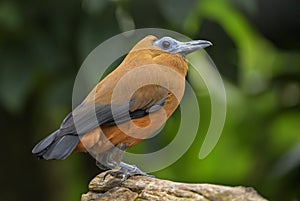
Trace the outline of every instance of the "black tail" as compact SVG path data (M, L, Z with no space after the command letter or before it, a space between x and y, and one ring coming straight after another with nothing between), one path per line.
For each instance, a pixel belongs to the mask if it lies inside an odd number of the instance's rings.
M54 160L61 160L67 158L72 152L76 147L79 141L79 139L78 135L70 134L62 135L60 134L60 130L57 130L42 140L33 148L32 153L36 155L39 159Z

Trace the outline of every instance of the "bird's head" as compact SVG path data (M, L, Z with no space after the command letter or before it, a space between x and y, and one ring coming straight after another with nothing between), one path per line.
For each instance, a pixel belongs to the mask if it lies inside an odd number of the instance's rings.
M182 42L175 39L167 36L160 38L158 38L152 35L148 35L137 43L129 53L124 60L122 64L126 64L126 68L133 68L141 66L153 64L162 66L166 66L171 68L179 72L184 76L186 75L188 68L188 61L185 57L186 55L196 51L212 45L212 43L208 41L204 40L194 40L186 42Z
M164 51L168 52L172 54L180 54L183 56L184 56L195 51L199 50L212 45L213 44L209 41L203 40L194 40L186 42L181 42L174 39L170 37L162 37L162 38L155 40L154 39L153 45L159 48Z
M158 38L152 35L148 35L150 36L147 36L136 44L132 51L135 51L143 49L157 49L161 51L170 53L171 54L178 54L184 57L188 54L193 52L207 47L212 45L213 44L209 41L203 40L194 40L186 42L182 42L174 39L174 38L166 36L161 38Z

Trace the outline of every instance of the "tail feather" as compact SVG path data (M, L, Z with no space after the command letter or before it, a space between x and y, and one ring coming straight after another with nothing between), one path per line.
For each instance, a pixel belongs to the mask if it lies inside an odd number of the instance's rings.
M47 150L47 146L48 148L52 142L53 143L55 139L57 136L58 130L54 132L42 140L33 148L32 153L36 155L42 154Z
M79 139L78 135L71 134L61 135L60 134L60 130L58 130L53 133L42 140L33 148L32 153L36 155L37 157L41 159L52 160L60 160L64 159L70 155L76 147L79 141Z

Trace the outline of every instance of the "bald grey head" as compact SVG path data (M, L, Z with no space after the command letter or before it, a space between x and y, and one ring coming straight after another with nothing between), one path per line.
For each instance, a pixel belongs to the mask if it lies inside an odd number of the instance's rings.
M153 45L158 47L163 50L173 54L180 54L184 56L195 51L199 50L212 45L213 44L209 41L203 40L194 40L186 42L181 42L174 39L170 37L163 37L159 39L155 41L154 41Z

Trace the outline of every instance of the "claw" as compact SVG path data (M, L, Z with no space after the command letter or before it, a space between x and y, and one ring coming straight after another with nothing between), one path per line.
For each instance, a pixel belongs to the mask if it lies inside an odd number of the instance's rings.
M134 176L127 173L125 173L120 170L115 170L117 171L111 170L107 172L106 172L103 178L104 181L108 175L110 175L117 178L120 176L121 180L121 182L125 181L126 180L131 176Z
M103 178L103 182L105 180L108 175L112 175L113 171L111 169L109 172L108 170L105 174Z
M128 179L128 178L132 176L139 175L150 177L152 177L153 179L154 176L148 174L140 170L140 169L133 165L131 165L121 162L120 167L120 169L116 170L111 170L105 173L103 180L109 175L114 176L112 177L117 177L121 176L121 182L123 182Z

